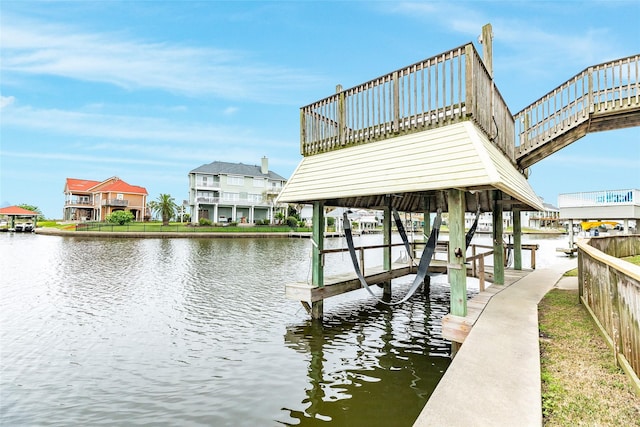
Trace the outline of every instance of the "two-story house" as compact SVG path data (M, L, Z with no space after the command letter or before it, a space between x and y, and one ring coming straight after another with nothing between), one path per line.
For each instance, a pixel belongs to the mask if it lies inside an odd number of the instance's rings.
M285 178L268 169L268 159L263 157L260 166L215 161L201 166L189 172L189 201L192 223L198 223L201 218L205 218L215 223L235 222L253 224L259 221L268 220L273 223L275 213L283 207L276 206L275 199L286 182Z
M131 185L117 177L112 177L102 181L87 180L71 178L67 178L64 189L65 201L63 212L63 219L67 221L102 221L113 212L121 210L129 211L133 214L136 221L145 220L148 191L143 187Z

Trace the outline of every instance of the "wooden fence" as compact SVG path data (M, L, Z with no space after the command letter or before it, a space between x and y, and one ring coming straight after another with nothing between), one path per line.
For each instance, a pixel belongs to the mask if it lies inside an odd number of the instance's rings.
M514 161L514 124L513 117L474 46L470 43L345 90L339 85L335 94L301 108L301 154L307 156L360 144L394 137L403 134L422 131L467 120L473 120L508 158Z
M615 236L595 238L579 241L578 248L579 291L581 300L588 309L614 351L618 363L633 380L640 394L640 382L637 377L640 372L640 267L618 258L640 254L640 235L633 236Z

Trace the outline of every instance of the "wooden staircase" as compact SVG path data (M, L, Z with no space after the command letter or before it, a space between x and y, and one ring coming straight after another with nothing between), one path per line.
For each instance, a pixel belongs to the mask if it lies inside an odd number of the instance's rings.
M516 137L515 159L519 167L523 170L581 138L588 133L640 126L640 55L635 55L587 68L515 115Z

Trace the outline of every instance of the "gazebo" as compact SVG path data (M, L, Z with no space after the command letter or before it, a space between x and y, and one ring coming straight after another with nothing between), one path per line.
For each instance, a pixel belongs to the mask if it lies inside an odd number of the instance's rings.
M15 222L16 218L32 218L34 225L34 230L37 223L37 218L39 213L16 206L10 206L8 207L0 208L0 216L6 216L10 218L10 229L15 229Z

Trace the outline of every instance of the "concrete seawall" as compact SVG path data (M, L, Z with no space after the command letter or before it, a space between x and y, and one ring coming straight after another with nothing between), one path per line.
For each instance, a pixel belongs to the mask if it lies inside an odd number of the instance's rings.
M310 237L311 233L293 232L194 232L121 232L99 231L73 231L42 227L35 230L37 234L57 236L84 238L92 237L93 238L306 238Z

